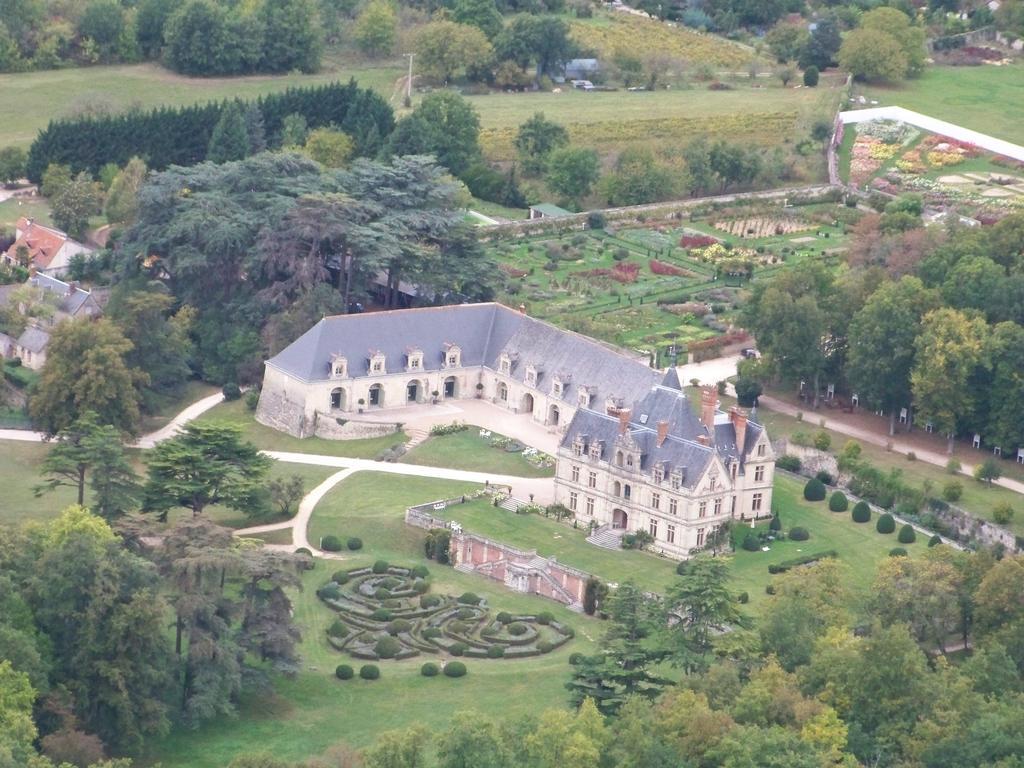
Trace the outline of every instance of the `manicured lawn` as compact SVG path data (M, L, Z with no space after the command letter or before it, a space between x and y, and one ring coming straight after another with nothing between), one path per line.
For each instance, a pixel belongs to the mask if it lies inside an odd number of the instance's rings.
M395 79L403 72L397 62L387 61L378 66L344 66L328 61L322 72L312 75L257 76L234 78L191 78L178 75L154 64L102 66L0 75L0 146L13 145L28 146L38 132L52 119L70 115L89 106L102 105L112 109L148 108L160 105L181 105L232 98L248 99L292 87L347 80L354 77L362 86L376 89L386 97L391 96Z
M1024 67L1020 63L1011 66L943 67L928 67L919 79L909 80L899 86L863 88L864 95L884 105L900 106L1020 144L1024 144Z
M512 593L498 583L425 561L422 546L425 531L405 526L402 516L407 505L425 500L455 495L473 489L469 484L417 478L398 478L366 472L351 477L324 498L311 520L310 540L327 533L361 536L366 547L345 562L323 561L304 576L304 590L296 596L295 616L303 632L303 670L293 679L275 678L275 695L250 696L237 719L222 718L196 731L179 730L156 746L148 757L168 767L221 768L240 752L269 751L280 759L295 760L322 753L329 746L343 741L358 747L371 743L382 731L420 722L433 729L446 725L455 711L473 709L492 715L512 717L566 704L565 683L569 678L568 654L594 651L592 639L604 632L601 624L544 599ZM402 565L427 564L432 576L432 594L458 594L469 590L486 598L492 609L531 613L548 610L577 629L577 638L552 654L519 661L469 660L467 678L422 678L419 667L433 657L422 656L403 662L381 662L382 678L377 682L335 680L333 670L340 663L360 664L326 644L326 630L336 615L316 598L315 591L335 569L365 566L380 558Z
M618 583L631 579L646 590L662 593L674 578L676 562L649 553L629 550L616 551L600 548L586 542L586 531L539 515L519 515L494 506L485 498L464 504L451 506L434 514L459 522L467 530L523 549L534 549L542 556L555 556L558 561L599 576L602 580Z
M245 438L263 450L310 453L344 457L372 459L384 450L407 441L407 437L403 432L383 437L354 440L326 440L315 437L299 439L257 423L243 400L221 403L205 413L199 420L207 422L214 421L236 425L241 429Z
M531 463L519 452L511 453L492 445L490 441L501 436L494 432L490 437L481 437L479 428L471 425L468 430L448 435L431 437L404 456L402 462L426 466L452 468L534 478L554 476L554 465L543 469Z
M158 400L152 413L144 416L139 431L144 434L158 430L167 424L172 418L189 405L203 398L214 394L220 391L218 387L198 380L188 380L177 395L173 397L163 397Z
M759 604L766 598L765 587L772 577L767 572L768 565L810 554L834 549L847 574L847 584L856 592L866 594L873 580L878 565L894 547L904 546L912 557L926 549L927 537L919 534L915 544L904 545L897 542L896 534L880 535L875 528L876 517L866 524L853 523L849 510L839 513L829 512L826 501L809 503L802 498L803 482L780 474L775 479L772 507L778 509L785 531L799 525L810 532L809 540L801 542L789 540L773 542L769 552L748 552L738 546L732 560L733 579L732 588L735 592L748 591L751 612L757 613ZM746 533L746 529L737 528L733 538L740 544ZM763 522L759 528L767 529L768 522Z
M43 482L44 478L38 472L38 467L51 448L45 444L16 441L0 440L0 520L0 524L18 523L29 520L44 521L55 518L62 509L76 502L77 493L74 489L61 487L38 498L34 498L33 487Z
M14 227L18 219L23 216L34 219L43 224L48 225L52 224L51 212L48 203L42 198L11 198L0 203L0 232L9 230L13 234ZM1 96L0 98L0 112L4 108ZM1 121L0 122L0 134L3 130ZM0 147L4 142L0 141ZM0 80L4 76L0 75Z

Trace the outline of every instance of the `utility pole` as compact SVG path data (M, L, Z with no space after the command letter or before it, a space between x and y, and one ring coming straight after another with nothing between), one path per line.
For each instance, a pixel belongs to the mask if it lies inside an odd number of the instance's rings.
M407 58L409 63L404 104L405 108L411 108L412 104L411 93L412 93L413 71L413 61L415 54L413 53L402 54Z

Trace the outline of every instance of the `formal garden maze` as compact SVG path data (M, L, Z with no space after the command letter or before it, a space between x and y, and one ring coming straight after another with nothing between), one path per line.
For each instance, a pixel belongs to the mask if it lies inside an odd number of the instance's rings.
M495 659L527 658L548 653L568 642L574 635L572 628L558 622L548 613L517 615L501 612L493 616L484 599L470 592L457 597L431 594L426 567L402 568L379 561L374 566L334 572L331 581L318 590L319 598L338 613L338 617L327 630L328 640L333 647L359 659L408 659L425 653Z

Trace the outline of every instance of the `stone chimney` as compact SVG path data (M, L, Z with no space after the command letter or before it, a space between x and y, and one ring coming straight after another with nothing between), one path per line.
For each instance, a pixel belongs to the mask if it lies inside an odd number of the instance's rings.
M735 428L737 453L742 457L745 444L745 435L748 418L746 413L742 410L735 406L730 409L729 414L730 420Z
M657 424L657 440L656 444L659 448L664 443L667 437L669 429L669 421L659 421Z
M619 424L619 435L625 435L629 428L631 413L631 409L623 409L618 412Z
M717 402L717 390L713 387L704 387L701 392L701 421L711 434L714 429L714 421Z
M708 435L701 434L697 436L697 442L704 446L710 446L710 439Z

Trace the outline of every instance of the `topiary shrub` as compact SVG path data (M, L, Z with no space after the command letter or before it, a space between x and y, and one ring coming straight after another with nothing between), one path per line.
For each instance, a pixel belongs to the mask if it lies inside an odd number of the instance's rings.
M502 611L497 614L496 619L500 624L508 624L512 621L512 617L508 612Z
M234 401L241 398L241 391L239 387L236 383L228 382L223 385L222 389L222 393L226 401Z
M810 65L805 70L803 74L803 83L805 87L817 87L819 80L819 69L814 65Z
M869 505L865 501L860 501L852 508L852 518L855 523L866 523L870 521L871 517L871 510Z
M389 567L389 562L382 560L377 560L373 565L371 570L375 574L381 574L386 573Z
M529 629L527 625L519 622L516 622L509 625L507 628L508 633L513 636L521 636L526 634Z
M771 595L776 595L776 589L773 584L768 584L765 588L766 594Z
M747 533L743 541L742 546L744 550L752 552L759 551L761 546L758 537L752 533Z
M910 544L916 542L916 530L909 524L904 524L900 529L897 538L900 544Z
M452 678L459 678L465 676L467 673L467 669L464 663L457 661L451 661L446 663L443 671L445 676Z
M429 640L438 638L442 636L443 632L439 628L435 627L429 627L422 632L422 637Z
M336 600L340 598L342 594L340 588L337 584L332 582L325 585L319 589L318 594L322 599Z
M456 642L448 647L448 651L451 655L456 656L461 656L465 653L468 648L467 644L460 642Z
M828 471L820 470L815 474L815 478L819 480L827 486L834 484L834 477Z
M378 666L371 664L361 666L359 673L360 678L367 680L377 680L380 676L380 670Z
M440 672L440 667L436 663L428 662L421 665L421 675L425 677L432 677L437 676Z
M540 653L544 654L549 653L554 649L554 644L549 641L544 640L537 643L537 649Z
M776 461L776 466L777 468L792 472L799 472L802 465L800 458L795 456L786 454L787 455L780 456Z
M349 537L346 543L347 547L350 551L356 551L362 549L363 543L361 539L357 537Z
M418 565L411 569L410 575L416 578L424 579L428 577L429 573L427 567L422 565Z
M747 604L749 601L749 596L748 592L744 591L737 596L737 601L741 604Z
M542 625L547 625L551 624L554 620L554 615L549 612L542 612L536 616L536 622Z
M347 583L349 579L348 572L344 570L340 570L335 572L332 576L332 581L340 585Z
M890 534L894 532L896 527L895 520L892 515L888 513L883 513L878 519L876 526L877 533L886 534Z
M423 595L420 599L420 607L427 609L437 607L441 602L441 598L433 595Z
M500 645L493 645L488 647L486 653L487 657L493 659L502 658L505 653L505 647Z
M781 531L782 527L781 521L780 517L776 513L772 518L769 525L769 529L773 531Z
M817 478L812 478L806 483L803 494L805 499L809 501L821 501L825 499L827 494L827 490L824 483Z
M346 626L340 619L336 619L327 630L329 636L337 638L341 638L345 637L350 633Z
M569 655L568 662L570 665L575 666L582 662L584 659L584 655L579 652L575 652Z
M379 639L374 647L375 653L382 659L389 659L394 657L400 652L402 647L400 642L394 637L389 636Z
M341 664L336 667L335 675L339 680L351 680L354 676L354 669L349 665L345 664Z
M383 608L379 608L373 612L369 617L375 621L386 622L392 620L392 614L390 610Z
M476 618L477 614L471 608L465 607L467 608L460 608L456 614L457 618L464 621Z
M891 557L904 557L908 556L908 552L905 548L901 547L895 547L890 550L888 554Z
M394 636L403 633L407 633L412 629L412 625L410 621L403 619L395 619L388 623L386 630L390 635Z
M382 601L386 601L391 598L391 594L389 590L382 587L375 590L373 595L376 600Z
M481 598L472 592L467 592L458 597L458 602L467 605L477 605L481 602Z
M809 539L809 533L806 528L797 526L792 528L789 533L789 538L794 541L805 541Z
M337 552L342 550L342 541L338 536L332 535L326 535L321 541L321 549L330 552Z
M417 579L413 585L413 590L418 594L423 594L429 591L430 587L429 583L422 579Z
M848 500L844 493L840 491L834 491L829 499L829 510L835 512L842 512L848 510Z
M945 501L950 502L955 502L961 499L963 492L963 484L957 480L950 480L944 484L942 491L942 496Z
M928 542L928 548L933 547L942 544L941 536L937 534L931 536Z

